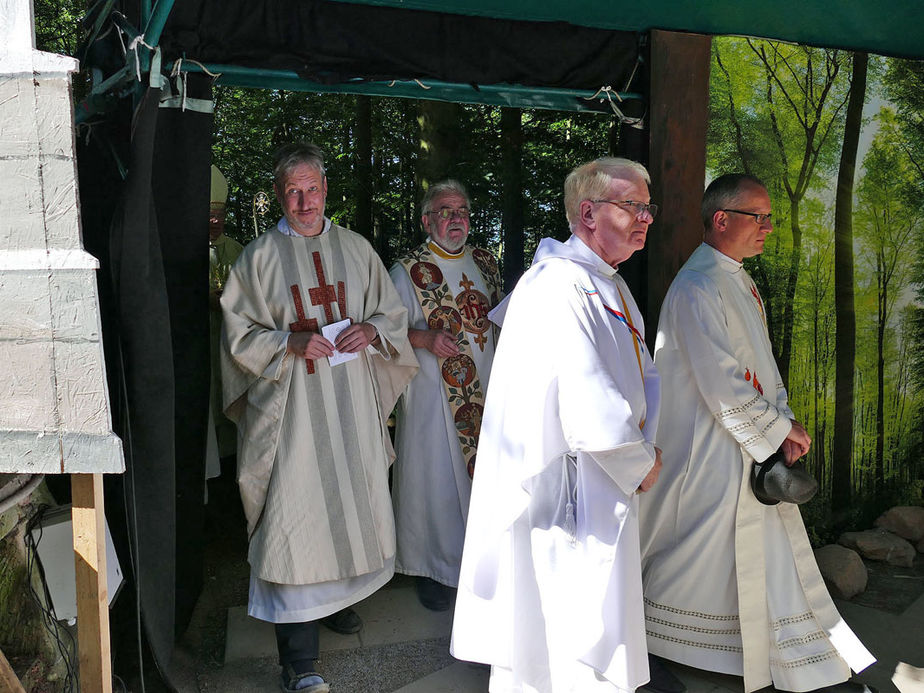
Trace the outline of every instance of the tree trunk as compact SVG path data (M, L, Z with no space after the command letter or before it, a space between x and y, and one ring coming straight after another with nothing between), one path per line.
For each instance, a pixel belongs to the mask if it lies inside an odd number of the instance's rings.
M505 292L509 293L524 270L524 254L522 188L522 114L519 108L501 108L501 163L503 192L502 209L503 260L503 280Z
M881 492L884 486L884 379L885 375L884 358L884 347L886 326L888 315L888 283L884 259L877 259L877 268L880 272L877 318L877 391L876 416L875 481L875 492Z
M371 96L356 95L354 127L355 131L354 168L354 194L356 216L352 228L372 243L380 256L382 250L380 240L374 237L372 204L373 196L372 165L372 141Z
M792 238L793 244L783 309L781 346L778 361L779 369L784 386L789 387L789 375L792 352L792 338L794 322L794 309L795 295L801 259L801 246L802 236L799 207L801 198L792 198L790 207Z
M424 191L433 183L453 175L454 169L460 158L458 155L464 139L461 135L462 108L460 104L434 101L422 101L419 105L419 113L418 120L420 128L418 174L420 192Z
M865 98L868 57L866 53L858 52L853 55L852 79L845 125L844 140L838 174L835 207L835 253L834 266L836 327L835 332L836 373L835 390L835 411L832 471L832 510L837 518L849 509L851 497L851 476L853 453L854 385L856 338L854 287L853 224L853 189L859 136L862 122L862 111Z

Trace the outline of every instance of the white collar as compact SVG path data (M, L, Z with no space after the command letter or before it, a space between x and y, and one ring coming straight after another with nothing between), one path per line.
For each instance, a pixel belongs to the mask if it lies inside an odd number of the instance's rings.
M743 267L743 263L728 256L709 244L704 242L702 245L712 251L719 262L724 265L726 270L732 273L739 271Z
M288 223L285 217L282 217L277 223L276 227L278 231L284 235L294 237L306 237L292 229ZM321 233L317 235L322 235L327 232L328 232L332 224L331 220L324 216L324 224Z

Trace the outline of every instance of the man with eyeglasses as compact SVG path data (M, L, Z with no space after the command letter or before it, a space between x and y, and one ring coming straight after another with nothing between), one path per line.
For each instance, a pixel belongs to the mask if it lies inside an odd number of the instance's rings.
M318 671L319 622L340 633L357 633L363 622L351 607L389 581L394 571L395 538L387 469L394 454L385 421L417 365L406 336L407 314L381 261L367 240L325 217L327 182L322 151L312 143L282 146L274 161L275 192L284 214L276 226L249 244L231 269L220 300L224 316L222 365L225 411L238 425L238 477L249 537L250 588L247 614L274 625L284 691L326 693L330 688Z
M490 691L546 693L569 691L618 693L635 689L648 681L637 518L638 494L653 486L660 470L660 452L655 445L659 406L659 378L644 339L643 319L617 267L643 247L657 207L650 203L648 172L639 164L625 159L603 158L582 165L569 174L564 185L565 210L572 234L565 243L547 237L541 241L531 265L509 297L491 379L478 455L454 619L452 651L457 658L492 664Z
M664 402L658 435L664 458L662 481L640 503L645 612L650 652L701 669L742 676L747 693L767 686L786 691L863 691L863 685L847 680L875 660L837 613L817 568L798 507L790 502L764 506L749 488L750 468L782 447L788 465L807 453L812 440L789 407L788 397L772 353L763 299L741 262L763 252L767 236L772 232L770 196L760 180L750 175L728 174L715 179L705 191L701 208L705 239L681 268L665 297L660 317L655 360L661 374Z
M407 387L398 410L397 458L393 468L393 493L397 538L396 571L415 576L418 596L425 608L442 612L450 607L451 589L457 586L465 527L484 402L494 354L496 334L487 314L501 298L501 285L496 260L490 252L466 244L470 226L470 202L468 193L459 181L447 180L430 185L422 201L422 225L428 239L397 261L391 269L391 276L409 315L408 336L420 363L420 371Z

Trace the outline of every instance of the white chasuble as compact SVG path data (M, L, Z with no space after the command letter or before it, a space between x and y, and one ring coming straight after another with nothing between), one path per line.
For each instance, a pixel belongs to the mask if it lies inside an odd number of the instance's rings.
M224 315L222 366L226 412L239 426L238 478L250 537L249 559L253 578L281 585L332 585L389 569L395 550L393 516L387 477L393 455L385 422L401 390L416 370L416 362L406 338L406 313L380 260L365 239L332 223L325 232L312 238L269 231L247 246L229 275L221 301ZM305 360L286 352L286 340L291 332L312 330L345 318L374 325L382 342L378 349L369 345L356 359L331 367L327 359ZM328 589L321 589L319 599L335 602Z
M457 587L478 434L483 412L484 393L489 381L495 346L495 328L486 317L488 311L498 303L500 291L496 262L487 251L467 246L455 257L427 242L394 265L389 273L407 310L411 329L440 329L456 334L461 353L448 359L440 358L423 348L414 350L421 367L399 402L396 440L397 456L393 472L393 493L397 538L396 570L401 573L426 577L452 587Z
M491 376L477 459L454 618L452 652L457 658L493 664L491 690L552 692L601 690L630 692L648 680L641 584L636 489L655 463L654 437L659 409L659 379L644 341L642 318L623 279L573 235L567 244L544 238L531 266L509 298Z
M656 350L664 399L658 436L664 465L657 485L640 499L647 642L650 652L697 668L743 676L746 692L772 684L780 690L805 691L843 681L875 661L835 610L818 569L796 504L762 505L748 486L750 467L776 451L791 429L793 415L772 353L762 299L742 264L703 244L694 252L673 281L662 306Z

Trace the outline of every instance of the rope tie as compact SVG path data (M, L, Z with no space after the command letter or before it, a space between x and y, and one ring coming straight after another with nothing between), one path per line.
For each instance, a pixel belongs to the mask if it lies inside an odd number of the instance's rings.
M593 100L598 99L602 103L605 98L614 114L621 123L637 129L644 129L644 115L638 118L626 116L622 111L617 104L624 102L619 92L608 85L602 86L590 97L582 97L586 100ZM633 81L639 65L641 61L640 57L634 65L630 74L622 91L627 92Z
M185 112L187 108L188 82L188 71L182 69L184 58L178 58L174 63L169 76L174 79L179 78L180 82L181 104L181 112ZM200 62L193 59L186 58L185 60L196 65L214 80L221 76L221 73L215 73L210 71Z
M425 90L431 89L432 87L425 85L420 79L414 78L416 79L411 80L416 83L420 87ZM393 80L388 83L388 87L393 87L397 84L398 80Z
M139 49L139 44L154 52L155 47L150 45L145 42L143 33L133 39L128 45L127 50L134 53L136 72L136 77L140 83L141 79Z

